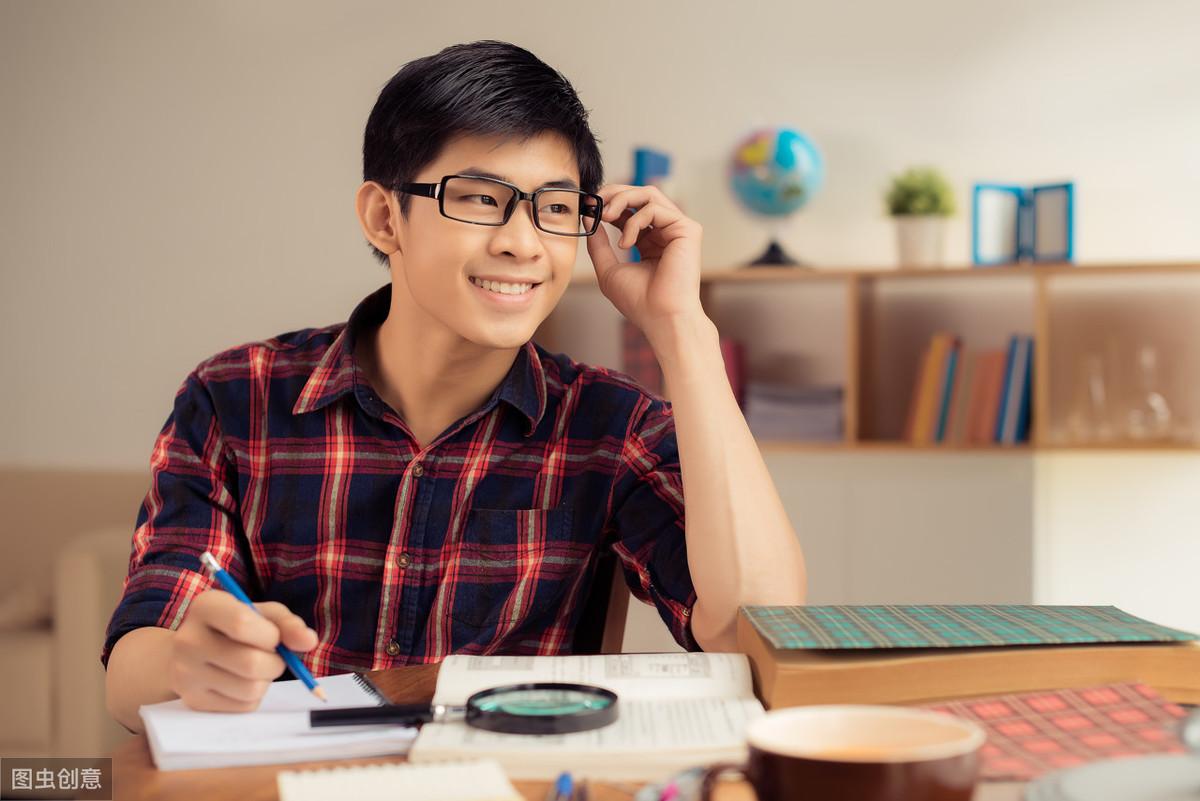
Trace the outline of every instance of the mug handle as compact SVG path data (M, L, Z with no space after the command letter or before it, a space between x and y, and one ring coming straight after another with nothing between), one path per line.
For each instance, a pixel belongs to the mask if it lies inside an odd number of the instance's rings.
M712 790L716 784L725 774L736 772L744 781L746 777L746 766L738 763L727 762L713 764L705 771L700 784L700 801L711 801Z

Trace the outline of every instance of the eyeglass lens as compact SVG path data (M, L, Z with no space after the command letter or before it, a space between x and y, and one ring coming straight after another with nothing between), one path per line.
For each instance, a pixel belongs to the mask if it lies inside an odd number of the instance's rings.
M454 177L446 181L442 197L444 214L454 219L466 222L495 225L503 224L505 212L514 197L513 189L489 179ZM536 220L540 228L551 233L573 235L588 232L594 225L594 202L586 195L575 190L546 189L536 196Z

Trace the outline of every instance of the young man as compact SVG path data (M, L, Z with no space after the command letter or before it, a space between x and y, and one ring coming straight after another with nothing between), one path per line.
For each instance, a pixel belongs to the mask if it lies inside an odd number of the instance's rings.
M449 653L567 654L601 552L613 550L634 594L654 604L677 640L688 649L733 650L736 609L744 603L803 603L806 573L799 544L727 382L715 329L700 306L701 229L656 188L600 184L603 168L584 108L566 79L521 47L478 41L408 63L383 89L366 125L363 182L355 198L361 228L392 282L363 301L344 324L290 333L217 354L188 375L153 451L153 483L139 513L123 598L112 616L103 652L110 712L129 729L139 730L138 705L178 697L199 710L251 711L284 666L273 649L280 640L300 654L315 676L439 660ZM606 297L645 333L669 382L673 404L651 395L623 376L546 352L529 340L568 285L582 237ZM263 618L214 586L197 559L209 549L255 600ZM622 246L638 245L641 263L620 263L599 221L620 228Z

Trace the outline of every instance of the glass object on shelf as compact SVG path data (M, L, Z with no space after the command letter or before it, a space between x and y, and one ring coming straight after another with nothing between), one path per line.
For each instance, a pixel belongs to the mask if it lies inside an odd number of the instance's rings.
M1116 432L1113 423L1107 376L1103 357L1095 353L1088 353L1078 362L1077 371L1072 389L1072 400L1066 419L1066 441L1079 443L1101 443L1114 441Z
M1170 440L1173 434L1171 409L1164 395L1158 352L1154 346L1144 345L1137 350L1134 366L1133 385L1130 389L1129 403L1124 416L1125 432L1129 439L1141 442L1164 442Z

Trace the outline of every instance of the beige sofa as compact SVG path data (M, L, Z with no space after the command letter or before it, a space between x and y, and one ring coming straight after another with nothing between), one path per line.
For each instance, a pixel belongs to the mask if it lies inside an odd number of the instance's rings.
M99 659L105 628L119 597L126 571L134 521L149 481L148 472L126 471L31 470L4 468L0 470L0 505L5 511L0 528L0 686L5 688L5 700L0 706L0 756L103 756L130 735L107 715L104 694L104 671Z

